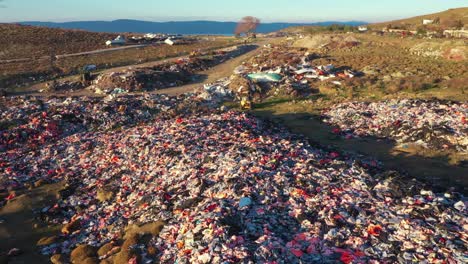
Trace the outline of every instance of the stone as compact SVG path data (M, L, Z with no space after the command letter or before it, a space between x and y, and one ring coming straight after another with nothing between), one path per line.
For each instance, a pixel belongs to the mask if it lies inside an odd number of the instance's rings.
M58 238L57 236L53 236L51 237L44 237L39 240L36 244L38 246L46 246L57 242Z
M114 264L126 264L130 261L129 260L136 256L139 260L140 256L137 253L132 250L131 251L131 247L139 243L140 235L136 233L131 233L133 234L126 234L126 239L123 244L119 253L115 255L114 260Z
M80 245L72 251L70 257L72 263L84 263L84 261L88 261L88 263L92 263L86 259L96 257L96 249L88 245Z
M89 257L85 259L81 262L78 263L82 264L99 264L99 262L98 258L94 257Z
M100 264L114 264L114 258L112 255L111 257L101 260Z
M126 239L137 234L138 235L144 235L149 234L153 236L158 236L160 232L164 226L164 222L160 221L157 222L149 223L148 223L141 226L135 225L129 225L126 230L126 233L124 237Z
M99 249L97 253L99 257L101 257L107 255L112 249L114 247L114 243L112 242L110 242L105 244L100 248Z
M57 254L53 255L50 259L51 263L56 264L65 264L66 262L66 261L63 255L60 254Z

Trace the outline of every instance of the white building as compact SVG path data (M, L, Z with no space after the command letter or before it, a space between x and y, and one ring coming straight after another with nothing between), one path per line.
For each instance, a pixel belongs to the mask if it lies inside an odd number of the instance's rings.
M169 45L171 45L171 46L175 44L175 43L172 38L167 38L164 42Z
M462 38L468 38L468 30L462 29L460 30L444 30L443 34L444 34L445 37Z
M118 37L113 40L110 40L106 42L107 47L108 46L119 45L125 45L126 43L125 37L120 35Z
M161 36L161 34L148 33L144 35L144 38L150 40L157 39L155 38L160 38Z
M426 25L433 24L434 20L427 19L423 19L423 23L422 21L423 25Z
M358 29L359 32L364 32L368 31L368 27L366 26L359 26Z

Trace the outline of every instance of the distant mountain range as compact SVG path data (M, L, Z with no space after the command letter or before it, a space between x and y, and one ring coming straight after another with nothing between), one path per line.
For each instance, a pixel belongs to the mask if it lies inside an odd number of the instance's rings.
M117 20L113 21L90 21L68 22L59 23L51 22L42 22L36 21L20 22L19 24L67 29L78 29L96 32L103 32L116 33L123 32L146 33L152 32L178 34L233 34L237 24L236 22L197 21L156 22L133 20ZM256 31L260 33L268 33L294 26L327 26L333 24L344 24L354 26L366 24L368 22L356 21L341 22L335 21L326 21L328 22L306 23L262 23Z

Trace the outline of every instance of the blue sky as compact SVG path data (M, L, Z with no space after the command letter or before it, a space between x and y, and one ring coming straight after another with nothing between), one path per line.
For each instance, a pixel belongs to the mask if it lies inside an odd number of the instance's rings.
M336 20L340 21L355 20L374 22L402 18L436 12L457 7L468 6L468 0L320 0L230 0L4 0L0 0L0 22L13 22L39 20L44 21L61 21L132 19L155 21L184 20L202 20L235 21L244 16L249 15L255 16L266 22L310 22Z

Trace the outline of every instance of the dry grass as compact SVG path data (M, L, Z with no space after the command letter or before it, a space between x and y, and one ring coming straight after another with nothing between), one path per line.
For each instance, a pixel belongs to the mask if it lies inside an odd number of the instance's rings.
M460 44L456 41L434 40L425 40L408 38L404 39L387 36L376 36L368 34L355 36L361 41L361 45L346 49L338 49L314 50L322 57L312 62L317 65L332 63L338 67L348 67L358 71L364 71L369 67L375 70L375 75L368 74L362 77L343 81L344 85L342 94L346 97L350 94L367 97L397 97L403 94L411 94L422 97L433 96L443 99L468 100L468 67L466 60L456 61L440 57L431 57L415 55L412 51L413 47L418 45L422 42L426 42L443 45L445 47L456 46ZM351 94L348 89L354 90Z
M51 52L58 54L62 54L75 53L105 48L105 41L115 38L117 34L99 33L88 32L79 30L68 30L40 27L12 24L0 24L0 55L0 60L27 58L35 58L45 56L50 56Z
M467 25L468 23L468 7L463 7L461 8L449 9L449 10L437 13L420 16L399 20L382 23L371 24L371 28L376 29L380 29L385 27L390 24L394 27L403 27L409 30L417 30L422 24L422 19L428 19L433 20L439 17L440 23L437 25L432 25L427 28L430 30L439 30L445 28L450 28L457 25L456 24L459 20L462 24Z
M144 48L122 50L76 57L68 57L59 59L52 63L50 58L51 54L59 55L89 51L106 48L104 44L106 40L115 38L118 34L96 33L78 30L68 30L12 24L0 24L0 35L8 37L0 38L0 60L31 58L33 60L4 63L0 63L0 88L13 88L37 82L78 73L84 65L95 64L101 69L147 62L189 53L195 50L218 48L235 44L234 38L219 37L215 39L205 40L196 43L171 46L165 45L144 47Z
M199 42L189 44L170 46L166 45L154 46L150 46L142 48L122 50L111 52L73 57L61 58L54 63L54 67L51 67L50 60L44 59L35 60L31 62L22 62L16 63L0 64L0 87L18 87L23 85L58 77L76 74L84 65L93 64L97 65L99 69L104 69L153 61L187 54L193 51L219 48L237 44L236 40L232 38L218 38L215 40L203 40Z

